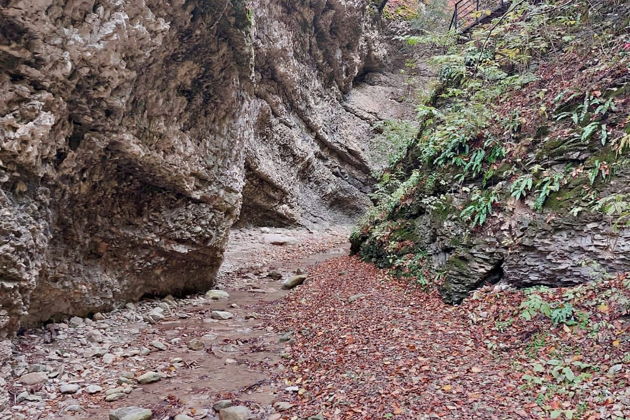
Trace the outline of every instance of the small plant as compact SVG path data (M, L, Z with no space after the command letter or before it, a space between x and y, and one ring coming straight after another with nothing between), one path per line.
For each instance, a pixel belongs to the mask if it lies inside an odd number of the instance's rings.
M471 226L474 227L483 225L487 219L492 213L492 207L494 203L498 202L498 198L496 192L492 191L488 191L483 194L477 191L472 196L471 203L459 214L466 220L472 222Z
M558 173L551 176L547 176L537 183L537 190L538 196L535 201L533 207L537 211L541 211L547 199L551 193L559 191L560 187L560 183L562 178L562 174Z
M511 190L511 196L519 200L526 196L528 192L532 189L533 185L533 177L530 175L523 175L516 180L512 185Z

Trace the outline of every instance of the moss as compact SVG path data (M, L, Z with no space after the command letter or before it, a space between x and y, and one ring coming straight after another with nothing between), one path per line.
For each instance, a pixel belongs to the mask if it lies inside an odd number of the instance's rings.
M545 203L544 208L548 209L555 212L563 212L564 210L568 210L576 206L582 199L587 194L588 190L584 188L585 182L584 184L573 188L563 188L559 191L551 194Z

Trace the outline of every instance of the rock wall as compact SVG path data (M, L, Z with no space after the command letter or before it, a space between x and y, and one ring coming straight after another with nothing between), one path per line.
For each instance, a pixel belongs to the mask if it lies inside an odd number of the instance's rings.
M147 294L180 294L210 288L220 264L229 229L234 224L312 224L350 221L369 205L370 167L363 155L372 125L343 106L353 86L367 73L386 69L385 49L378 36L381 19L371 2L356 0L271 1L133 0L0 0L0 315L0 339L23 325L71 314L86 315ZM397 82L386 88L392 99L400 94ZM392 106L391 117L401 109ZM395 101L385 96L382 104Z

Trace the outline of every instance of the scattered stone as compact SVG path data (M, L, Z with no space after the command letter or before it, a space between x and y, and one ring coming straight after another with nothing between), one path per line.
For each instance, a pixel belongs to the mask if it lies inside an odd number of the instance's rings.
M196 338L191 340L188 343L188 348L193 351L201 351L205 349L205 345L203 341L199 339Z
M147 315L153 322L157 322L166 318L165 314L164 313L164 309L161 307L154 307Z
M358 294L351 296L348 298L348 302L351 303L352 303L356 301L365 297L367 295L363 294Z
M132 388L128 386L126 387L120 387L109 389L106 391L106 395L109 395L119 393L129 394L132 390Z
M84 325L84 321L82 318L74 316L75 317L70 318L69 322L68 323L70 326L75 328L80 327Z
M288 236L280 234L265 234L261 237L265 243L268 243L273 245L277 245L281 246L282 245L293 244L297 242L295 238Z
M259 315L255 313L251 313L246 315L245 316L246 321L248 319L258 319L258 317Z
M24 375L20 377L19 381L24 384L27 385L33 385L43 383L47 381L48 377L46 373L42 372L33 372Z
M209 345L218 338L218 335L213 333L208 333L204 335L203 335L200 340L206 345Z
M104 338L102 334L97 330L90 330L86 335L87 340L94 343L102 343L104 342Z
M33 364L29 366L28 371L31 372L47 372L51 369L47 366L42 364Z
M218 412L219 411L226 408L230 407L233 405L233 401L231 400L220 400L213 405L213 409Z
M286 280L282 283L282 287L287 290L292 289L298 286L299 285L303 284L307 277L306 275L296 275Z
M282 412L291 409L294 405L288 402L277 402L273 404L274 409L279 412Z
M90 385L85 388L85 392L89 394L94 394L98 393L102 391L102 387L97 385Z
M123 392L116 392L118 393L113 393L106 395L105 400L107 402L111 402L119 400L125 397L127 394Z
M116 356L110 353L106 353L108 354L103 355L103 363L108 364L109 364L113 363L116 358Z
M120 376L117 380L117 383L123 385L132 385L134 382L132 378L129 378L124 376Z
M283 275L280 272L276 271L272 271L267 274L267 277L272 278L270 279L278 280L282 279Z
M285 388L285 391L290 392L297 392L299 391L299 387L297 386L290 386Z
M293 338L293 331L288 331L280 336L278 340L279 343L283 343L290 342Z
M105 316L101 313L99 312L94 314L93 319L97 321L100 321L105 319Z
M608 374L613 375L620 372L623 369L623 365L621 364L617 364L612 366L611 366L608 371Z
M175 416L174 420L194 420L194 418L189 416L185 414L181 414L176 416Z
M159 350L164 351L168 349L167 345L161 342L156 340L151 342L150 345Z
M152 419L153 414L151 410L141 408L137 407L124 407L112 411L109 416L109 420L148 420Z
M75 413L83 411L83 408L78 404L70 404L63 408L62 413Z
M234 316L231 312L223 311L212 311L211 316L211 318L218 320L228 320L233 318Z
M238 363L237 360L229 358L227 358L224 363L227 365L237 364Z
M62 394L73 394L79 391L80 387L78 384L62 384L59 389Z
M231 303L233 304L230 304L230 308L237 309L239 308L239 305L235 303Z
M140 384L148 384L160 381L162 379L163 375L157 372L150 371L138 377L137 380Z
M228 299L230 296L228 292L221 290L210 290L206 293L206 297L210 299L217 300L224 299Z
M231 407L225 408L219 411L219 420L246 420L250 419L252 415L250 409L244 406L235 406Z
M236 345L232 344L228 344L221 347L221 351L228 353L234 353L239 351L239 347Z
M17 395L16 400L17 403L20 403L24 401L34 402L38 402L42 401L42 397L38 395L32 394L26 391L23 392Z

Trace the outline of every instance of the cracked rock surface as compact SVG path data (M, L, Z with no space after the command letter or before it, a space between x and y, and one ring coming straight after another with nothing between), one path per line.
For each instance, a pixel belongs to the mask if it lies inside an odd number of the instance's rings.
M240 0L222 2L143 0L120 1L3 0L0 9L0 339L9 337L19 329L46 320L106 311L144 296L182 295L211 288L222 260L229 229L233 224L318 225L351 221L369 205L370 167L365 151L375 120L396 117L412 109L399 100L405 92L385 59L387 49L378 35L383 24L366 0L320 0L308 2L257 0L251 6Z

